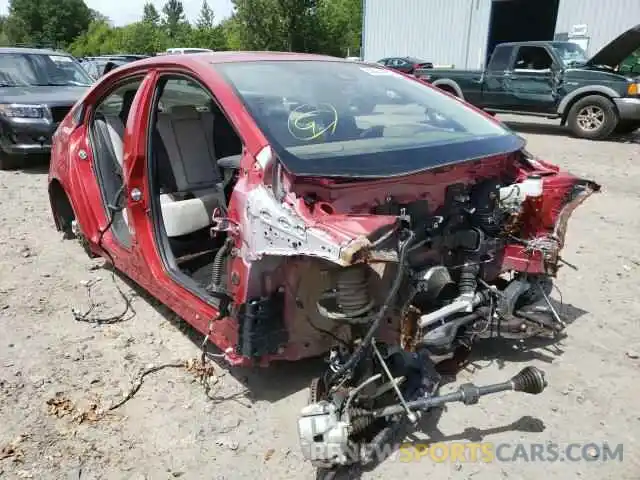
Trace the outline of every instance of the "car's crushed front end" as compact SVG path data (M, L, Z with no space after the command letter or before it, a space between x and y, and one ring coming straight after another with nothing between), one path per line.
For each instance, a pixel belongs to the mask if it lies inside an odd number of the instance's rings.
M298 425L306 458L323 467L363 460L372 442L388 441L381 433L395 417L416 418L419 412L445 401L477 402L477 395L514 388L536 394L545 384L542 372L529 367L520 379L495 388L461 391L458 396L443 398L434 396L440 381L438 366L467 352L476 340L499 337L514 339L559 335L566 326L550 295L561 258L568 218L576 207L601 187L533 159L521 150L397 178L360 181L342 181L324 178L298 178L287 175L275 160L271 170L272 183L248 191L241 227L243 240L238 256L247 267L246 276L236 278L244 291L263 291L261 297L249 298L238 311L238 342L236 351L240 356L296 359L329 351L328 368L312 385L311 404L304 409Z
M596 182L578 178L526 153L524 140L492 119L431 88L388 71L347 63L332 65L282 67L276 63L265 65L262 78L281 79L258 97L246 71L226 68L238 90L245 90L244 102L270 141L256 156L253 168L243 170L230 201L229 221L219 223L213 228L235 236L234 257L226 271L235 306L229 308L236 324L235 347L227 356L231 361L282 359L293 360L328 353L326 370L312 382L310 403L302 411L297 425L304 456L318 467L328 468L367 460L388 438L400 419L416 421L423 411L451 400L474 404L480 396L506 390L540 393L547 385L542 371L530 366L505 383L483 387L467 384L454 394L437 396L443 366L458 365L477 340L498 337L519 340L536 336L559 337L566 324L551 296L554 276L565 261L560 257L569 218L576 207L601 187ZM314 77L317 85L301 82L299 91L289 85ZM285 95L282 84L292 91Z

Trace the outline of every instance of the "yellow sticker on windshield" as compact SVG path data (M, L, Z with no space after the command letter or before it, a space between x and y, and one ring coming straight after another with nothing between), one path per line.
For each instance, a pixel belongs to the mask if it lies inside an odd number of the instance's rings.
M335 133L338 122L338 113L334 106L326 103L322 103L315 107L304 104L297 107L291 112L288 118L288 128L291 135L298 140L303 141L311 141L319 138L326 134L331 135Z

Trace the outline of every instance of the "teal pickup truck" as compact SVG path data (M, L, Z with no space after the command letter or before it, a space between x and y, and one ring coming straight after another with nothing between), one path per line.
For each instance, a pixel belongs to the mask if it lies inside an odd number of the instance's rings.
M492 54L486 70L471 71L430 69L419 69L414 73L417 77L488 112L536 116L558 119L578 137L592 139L603 139L614 133L629 133L640 127L640 24L617 37L589 60L581 47L571 42L548 41L504 43L497 45Z

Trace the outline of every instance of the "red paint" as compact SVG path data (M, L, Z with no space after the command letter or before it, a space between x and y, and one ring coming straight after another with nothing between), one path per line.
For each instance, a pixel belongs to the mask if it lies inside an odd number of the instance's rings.
M70 115L63 121L55 137L49 180L60 182L69 199L78 222L93 251L105 255L98 245L100 233L108 221L92 166L93 156L87 134L87 119L92 105L123 78L143 74L145 78L134 100L125 134L124 176L126 180L125 196L135 187L143 192L142 202L128 202L127 206L133 241L130 248L124 248L109 231L103 237L102 245L113 257L118 268L202 333L207 333L209 321L218 314L215 308L174 281L164 269L153 236L148 210L150 203L146 170L148 120L152 109L152 98L160 72L182 73L196 78L211 91L240 135L246 149L241 164L241 172L229 204L230 219L240 224L248 193L268 177L254 158L268 142L230 86L211 67L210 63L273 59L290 60L331 59L327 57L296 54L251 53L242 55L221 52L213 55L162 56L139 61L114 70L93 87L78 104L86 107L85 121L76 126ZM540 161L534 170L504 155L399 178L373 180L350 184L328 179L295 178L285 174L285 183L289 191L286 199L294 210L308 225L324 231L338 244L344 244L395 221L395 217L370 215L371 207L390 195L402 203L425 198L432 209L443 204L446 187L452 183L465 182L470 183L499 174L515 181L535 172L545 175L543 200L533 207L525 220L525 234L532 236L550 232L568 193L578 179L550 164ZM328 346L310 337L310 332L290 319L291 315L285 315L291 340L281 353L261 359L261 366L274 359L294 360L321 353ZM290 311L295 300L295 286L303 276L307 259L290 258L283 262L277 271L270 273L271 282L263 293L283 285L287 287L286 311ZM531 257L515 244L505 249L500 269L539 272L543 268L539 258ZM240 280L229 283L236 305L247 301L249 279L255 266L236 256L228 271ZM233 349L237 342L237 321L232 318L224 318L215 322L212 340L221 350ZM227 360L234 365L250 365L252 360L229 352ZM320 201L310 208L301 198L312 192ZM235 239L235 247L241 248L243 241L241 232ZM79 150L88 152L88 160L79 159ZM444 96L448 94L428 84ZM480 111L494 122L498 120Z

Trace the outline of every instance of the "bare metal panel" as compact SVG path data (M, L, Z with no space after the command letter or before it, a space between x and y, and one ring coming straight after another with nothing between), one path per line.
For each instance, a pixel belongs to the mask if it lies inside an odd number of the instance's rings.
M556 33L570 33L573 25L586 25L589 39L588 53L592 55L609 42L629 28L640 23L640 0L561 0L556 25Z
M454 64L456 68L481 68L486 46L490 14L491 0L365 0L363 42L365 60L375 61L388 56L413 56L438 64Z

